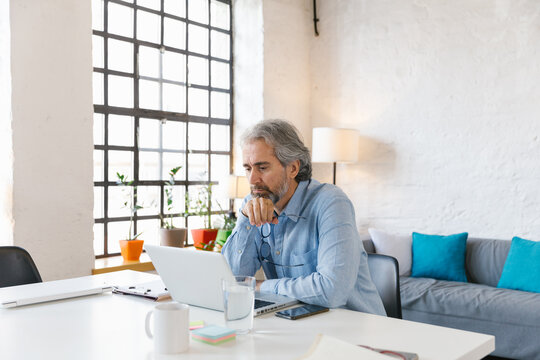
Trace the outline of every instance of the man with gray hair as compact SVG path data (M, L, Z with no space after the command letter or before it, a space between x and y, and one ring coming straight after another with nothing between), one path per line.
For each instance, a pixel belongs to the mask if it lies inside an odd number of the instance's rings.
M382 302L370 277L367 261L367 255L362 246L355 224L354 207L344 192L334 185L322 184L311 178L312 171L310 154L293 125L283 120L268 120L259 123L246 131L242 137L243 163L252 192L244 199L236 226L222 251L235 275L253 275L262 265L267 280L257 282L257 289L263 292L275 293L288 296L304 302L333 308L342 307L369 313L384 315L385 311Z

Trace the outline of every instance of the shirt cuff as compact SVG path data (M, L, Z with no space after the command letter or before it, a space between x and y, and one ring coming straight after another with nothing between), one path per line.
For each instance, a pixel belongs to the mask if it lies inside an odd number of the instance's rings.
M278 294L277 290L278 284L280 279L269 279L271 280L267 280L263 281L260 287L260 292Z

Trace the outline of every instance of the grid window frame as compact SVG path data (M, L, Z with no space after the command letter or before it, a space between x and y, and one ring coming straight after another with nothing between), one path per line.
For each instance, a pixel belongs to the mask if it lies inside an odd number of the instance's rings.
M166 215L165 189L167 180L164 174L170 169L164 167L164 155L174 155L178 158L183 157L183 168L182 177L176 176L175 186L182 187L185 193L195 196L197 185L219 184L212 175L212 155L227 155L229 160L228 171L232 169L233 107L232 20L232 0L204 0L207 4L208 24L192 20L189 15L189 0L184 3L185 17L165 12L165 0L159 0L159 10L138 5L138 0L127 2L119 0L93 0L93 12L101 11L98 17L102 23L93 23L93 43L104 46L96 52L102 58L94 60L93 75L101 81L94 82L94 94L102 94L94 99L94 118L98 117L103 128L95 130L100 134L100 139L94 139L95 164L93 168L101 173L94 177L94 190L101 198L93 203L102 208L94 210L95 216L94 220L97 242L96 258L101 258L120 255L118 251L109 251L112 243L122 239L109 236L109 224L130 221L129 215L111 216L111 194L118 190L114 170L110 169L111 155L116 154L119 158L131 156L131 168L129 172L122 171L136 187L159 187L156 213L134 214L132 235L137 234L140 221L159 220ZM131 36L127 36L130 30L123 29L124 34L110 33L108 8L111 4L117 10L131 13ZM153 19L159 18L159 43L138 38L138 17L142 13ZM111 144L109 129L115 117L131 119L132 126L129 130L131 139L124 144ZM139 147L140 120L159 123L159 143L157 147ZM109 66L109 43L125 45L123 49L133 47L132 64L123 64L127 71L117 64L113 70ZM183 124L185 130L182 136L183 148L167 148L163 146L163 128L168 123ZM157 76L141 75L140 70L140 48L159 50ZM190 25L206 29L208 54L202 54L189 50ZM208 147L196 150L191 148L189 129L190 123L207 124ZM165 54L175 55L176 59L183 57L184 77L179 79L169 79L163 76ZM189 83L190 58L207 61L207 84ZM165 28L166 19L184 25L184 46L176 47L167 44L168 33ZM141 85L144 81L158 88L158 108L142 107L140 103ZM229 59L213 56L211 33L216 31L228 36ZM212 126L229 126L229 149L213 150L212 145ZM157 155L158 179L147 179L141 176L141 158L147 154ZM190 114L190 88L207 95L206 114L200 115ZM212 7L214 3L228 5L228 29L213 26ZM190 154L206 155L206 173L195 180L190 177ZM212 86L212 64L217 62L228 67L228 87ZM229 96L228 112L221 112L227 116L213 116L212 97L215 92ZM184 88L183 101L184 107L165 109L168 103L176 105L175 101L164 101L165 87L176 90ZM184 210L171 215L187 229L189 220L184 214L188 209L184 202ZM130 81L133 93L127 95L109 88L115 82L121 84L123 90ZM218 210L212 214L221 214Z

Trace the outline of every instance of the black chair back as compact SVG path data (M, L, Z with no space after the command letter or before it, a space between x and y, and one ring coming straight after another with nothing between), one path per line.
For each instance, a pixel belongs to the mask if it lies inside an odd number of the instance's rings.
M381 298L387 314L387 316L395 318L402 319L402 314L400 294L399 271L399 266L398 262L394 257L378 254L368 253L368 263L371 277L376 287Z
M22 248L14 246L0 246L0 288L4 287L20 285L41 282L42 280L38 270L33 260L28 252Z

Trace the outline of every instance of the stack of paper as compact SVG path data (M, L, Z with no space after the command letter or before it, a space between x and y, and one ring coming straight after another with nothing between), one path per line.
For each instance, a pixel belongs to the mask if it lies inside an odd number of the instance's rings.
M357 346L329 336L319 334L306 354L299 358L298 360L315 360L330 359L334 360L347 359L379 360L390 360L391 358L365 348Z
M218 345L236 338L236 334L235 331L227 328L213 325L209 326L198 329L192 331L192 339L198 341L209 344L214 345Z

